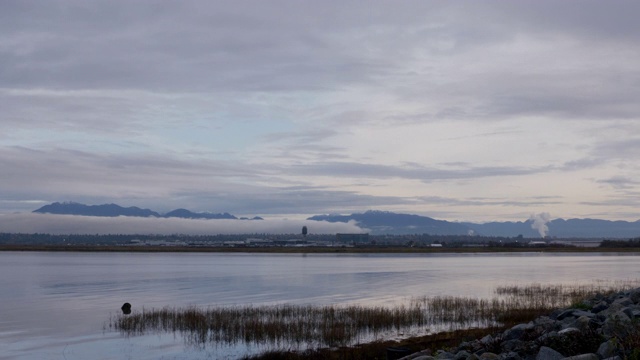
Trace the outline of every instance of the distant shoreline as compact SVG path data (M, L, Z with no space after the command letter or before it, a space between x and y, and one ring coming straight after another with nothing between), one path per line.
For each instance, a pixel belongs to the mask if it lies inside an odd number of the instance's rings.
M542 247L538 248L534 247L510 248L482 247L447 248L415 247L291 247L193 247L171 246L122 246L80 245L11 245L5 244L0 246L0 251L14 251L18 252L27 251L62 252L129 252L150 253L154 252L171 253L244 253L303 254L307 253L330 254L383 254L387 253L394 254L426 254L433 253L437 254L456 253L580 253L640 253L640 248L611 248L589 247Z

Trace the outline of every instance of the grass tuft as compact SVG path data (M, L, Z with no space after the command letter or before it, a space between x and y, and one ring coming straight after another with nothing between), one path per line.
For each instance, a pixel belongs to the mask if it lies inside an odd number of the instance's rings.
M353 349L356 344L367 342L374 344L385 338L403 333L427 335L437 330L452 331L476 328L492 328L519 324L549 313L556 309L576 304L588 305L584 300L628 289L640 283L636 281L611 284L596 282L592 285L580 285L576 286L531 284L527 286L504 286L496 288L494 297L488 299L465 297L442 296L413 298L406 303L391 307L352 305L348 306L330 305L321 306L284 304L267 306L243 306L200 308L196 307L151 309L126 315L119 315L110 322L115 329L127 335L134 335L152 332L178 332L190 342L201 344L211 343L231 345L259 345L266 349L265 358L270 358L277 349L299 349L285 358L294 358L305 351L310 359L325 353L326 348Z

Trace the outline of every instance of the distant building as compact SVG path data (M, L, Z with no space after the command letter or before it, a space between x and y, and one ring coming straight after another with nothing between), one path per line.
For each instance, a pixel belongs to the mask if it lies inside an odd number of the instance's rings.
M244 241L246 245L259 246L273 245L274 243L272 240L256 238L248 238Z
M548 243L544 241L531 241L527 244L530 246L539 247L543 247L548 245Z
M368 243L369 241L369 234L367 233L362 233L342 234L338 233L337 235L336 233L336 240L337 242L348 243Z

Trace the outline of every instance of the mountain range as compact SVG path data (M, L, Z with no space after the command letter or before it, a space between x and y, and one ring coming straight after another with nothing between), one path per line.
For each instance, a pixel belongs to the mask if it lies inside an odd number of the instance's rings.
M424 216L383 211L371 210L363 213L356 213L348 215L320 215L310 216L307 220L345 223L353 221L362 228L366 229L373 235L396 235L419 234L442 235L477 235L482 236L539 238L545 236L561 238L640 238L640 221L631 222L594 219L559 219L540 221L533 219L517 222L492 222L486 223L454 222L439 220ZM228 213L193 212L186 209L177 209L164 214L152 210L135 207L123 207L115 204L89 205L72 202L56 202L32 211L38 213L112 217L123 216L194 219L215 219L262 220L262 217L240 218Z
M372 235L395 234L470 235L505 237L513 237L538 238L546 236L561 238L635 238L640 237L640 221L631 222L623 221L613 221L593 219L557 219L538 223L534 218L519 222L493 222L487 223L451 222L418 215L402 214L383 211L369 211L348 215L321 215L311 216L308 220L335 222L344 222L355 221L359 226L370 230Z
M240 218L228 213L214 213L202 212L198 213L185 209L176 209L164 214L148 209L142 209L138 207L123 207L116 204L88 205L72 202L56 202L51 204L47 205L33 211L35 213L42 213L87 216L110 217L124 216L137 217L153 217L195 219L221 219L244 220L264 220L260 217L246 218Z

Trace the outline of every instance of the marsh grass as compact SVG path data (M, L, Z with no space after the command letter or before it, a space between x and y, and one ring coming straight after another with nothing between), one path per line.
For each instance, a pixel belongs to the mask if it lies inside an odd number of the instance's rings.
M451 331L463 329L508 326L528 321L562 307L567 307L599 294L605 295L640 285L638 281L615 283L596 282L592 285L578 285L574 286L533 284L525 286L504 286L496 288L494 296L488 299L481 298L442 296L414 298L398 306L330 305L323 306L286 304L263 306L199 307L152 309L112 318L110 322L114 328L126 335L139 335L154 332L178 332L188 341L198 344L213 343L227 345L263 345L270 349L316 349L326 347L342 347L389 338L390 334L418 333L422 335L439 331Z

